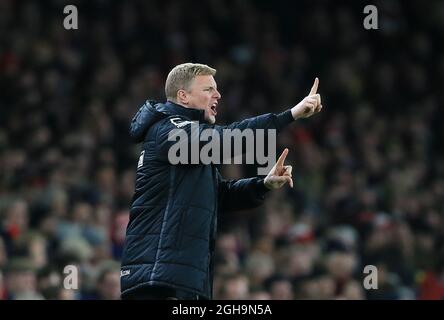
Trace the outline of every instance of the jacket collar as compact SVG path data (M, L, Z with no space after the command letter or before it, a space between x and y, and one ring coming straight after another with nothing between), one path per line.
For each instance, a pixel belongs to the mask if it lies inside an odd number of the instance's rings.
M180 105L170 101L165 102L165 111L169 114L174 115L178 115L186 117L190 119L190 120L204 122L205 120L204 114L204 110L189 108L184 107Z

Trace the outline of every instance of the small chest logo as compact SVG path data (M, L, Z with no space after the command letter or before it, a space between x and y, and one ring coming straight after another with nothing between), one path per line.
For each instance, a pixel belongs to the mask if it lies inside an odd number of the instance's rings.
M181 118L174 118L170 119L170 122L178 128L182 128L187 125L194 123L191 121L181 121Z
M144 149L141 153L141 155L140 155L137 168L141 168L139 167L143 166L144 156L145 151Z
M120 278L121 277L125 276L130 275L130 270L121 270L120 274Z

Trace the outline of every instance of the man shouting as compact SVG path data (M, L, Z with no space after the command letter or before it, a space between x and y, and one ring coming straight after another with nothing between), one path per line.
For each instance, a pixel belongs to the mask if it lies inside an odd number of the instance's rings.
M322 109L321 98L317 92L318 82L317 77L309 94L293 108L278 114L266 114L224 126L215 125L219 101L221 96L214 78L216 70L204 64L184 63L173 68L166 79L165 90L167 103L148 101L141 107L131 122L130 134L136 143L142 143L141 151L136 174L135 191L131 205L130 220L127 229L121 268L121 299L178 299L191 300L212 298L213 263L218 215L223 212L257 207L264 202L266 191L280 188L286 184L293 186L291 166L283 165L289 149L284 150L277 162L265 178L255 177L237 180L226 180L222 178L215 164L172 164L168 157L169 151L174 142L171 138L171 131L181 129L188 135L191 142L198 137L199 132L210 129L223 142L225 129L254 130L260 129L280 131L296 119L309 117ZM191 129L192 124L197 124L198 131L196 135ZM199 149L205 145L198 142Z

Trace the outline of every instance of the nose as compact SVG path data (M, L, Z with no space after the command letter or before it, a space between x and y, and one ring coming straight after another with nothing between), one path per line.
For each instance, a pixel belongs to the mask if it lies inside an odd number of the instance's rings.
M215 98L220 99L221 98L221 94L220 93L216 88L215 93Z

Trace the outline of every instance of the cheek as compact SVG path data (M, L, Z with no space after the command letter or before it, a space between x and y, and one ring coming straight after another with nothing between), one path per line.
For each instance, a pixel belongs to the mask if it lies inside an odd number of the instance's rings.
M199 102L200 108L205 110L209 109L208 107L210 99L206 97L201 97L199 100Z
M204 95L201 97L201 101L206 104L206 106L208 105L211 99L211 95Z
M211 96L209 95L202 94L202 95L195 96L193 100L193 103L197 108L206 110L208 107L211 100Z

